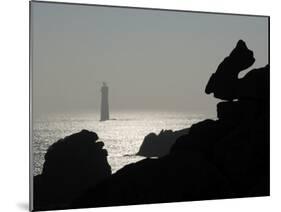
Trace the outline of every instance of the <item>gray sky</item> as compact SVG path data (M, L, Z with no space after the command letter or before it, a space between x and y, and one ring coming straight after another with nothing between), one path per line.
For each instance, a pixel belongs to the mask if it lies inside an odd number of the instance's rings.
M243 39L249 48L253 50L256 60L251 69L263 66L268 63L268 19L264 17L258 17L181 12L135 9L59 4L32 2L33 24L33 109L35 114L55 112L94 111L100 110L100 89L102 80L109 84L110 110L167 110L203 113L213 115L216 111L217 100L211 96L204 93L205 86L210 76L216 69L218 65L230 52L235 46L238 39Z

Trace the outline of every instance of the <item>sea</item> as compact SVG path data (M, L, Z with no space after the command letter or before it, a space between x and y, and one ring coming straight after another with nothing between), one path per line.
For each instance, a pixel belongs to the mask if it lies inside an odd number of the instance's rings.
M163 129L178 130L190 127L193 124L207 118L201 114L192 114L184 112L142 111L120 111L116 112L111 112L111 119L106 121L99 121L99 112L75 113L63 114L63 113L39 116L33 119L32 134L33 162L33 176L41 174L44 161L44 156L50 145L62 138L85 129L96 132L98 134L99 140L104 142L104 147L108 152L108 161L112 169L113 173L124 166L131 163L136 162L144 158L144 157L135 155L138 151L142 143L145 136L152 132L157 134Z

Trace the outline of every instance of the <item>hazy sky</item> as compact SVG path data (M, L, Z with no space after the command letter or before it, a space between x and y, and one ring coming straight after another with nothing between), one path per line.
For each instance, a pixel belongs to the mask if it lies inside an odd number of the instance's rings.
M100 89L102 80L109 84L110 110L175 110L200 113L215 114L217 100L211 96L204 93L205 86L210 76L216 69L218 65L230 52L235 46L238 39L243 39L249 48L253 50L256 62L250 69L265 66L268 62L268 19L264 17L257 17L181 12L119 8L45 3L38 3L32 2L33 68L33 109L36 114L55 112L84 111L94 111L100 109Z

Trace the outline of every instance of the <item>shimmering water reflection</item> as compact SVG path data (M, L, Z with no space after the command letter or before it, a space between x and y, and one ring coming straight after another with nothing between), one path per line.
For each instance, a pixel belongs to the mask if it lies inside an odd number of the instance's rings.
M203 115L197 114L189 114L181 112L146 112L137 112L119 112L111 113L111 117L115 119L103 122L99 122L99 113L64 114L60 114L45 116L35 119L33 123L33 140L34 162L34 176L41 173L44 160L44 156L48 147L59 139L76 132L86 129L97 133L100 141L103 141L108 152L108 161L112 168L113 173L125 165L142 159L144 157L138 156L133 156L129 157L124 155L130 154L135 154L138 150L145 136L152 132L158 133L163 129L168 129L177 130L189 127L192 124L204 119Z

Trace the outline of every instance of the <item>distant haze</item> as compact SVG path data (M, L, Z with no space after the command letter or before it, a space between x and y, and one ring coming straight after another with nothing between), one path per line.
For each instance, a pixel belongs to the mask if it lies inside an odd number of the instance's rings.
M73 5L32 2L33 68L33 109L35 115L46 113L65 112L98 111L100 107L100 89L103 81L107 82L109 89L109 98L110 110L159 110L184 111L191 113L215 114L217 101L213 96L204 94L205 86L210 76L216 69L218 65L230 52L235 46L238 39L243 39L249 48L254 51L256 62L250 69L265 66L268 62L268 19L264 17L212 14L136 9Z

